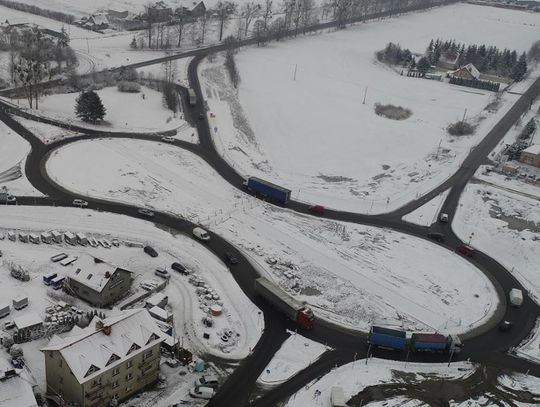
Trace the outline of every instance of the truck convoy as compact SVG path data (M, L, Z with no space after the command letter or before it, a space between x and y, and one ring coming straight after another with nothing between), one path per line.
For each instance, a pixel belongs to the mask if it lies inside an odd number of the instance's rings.
M304 304L290 296L274 283L263 277L262 277L255 280L255 292L264 298L277 309L286 314L287 317L295 322L300 328L309 329L313 328L314 322L314 315L311 309Z
M286 204L290 201L291 191L287 189L256 177L250 177L244 182L244 186L249 190L268 199L276 202L282 204Z
M400 350L407 349L417 352L434 352L459 353L464 346L458 336L454 335L445 336L437 333L428 334L424 333L412 333L409 339L406 331L376 326L372 326L368 338L368 344L380 347Z

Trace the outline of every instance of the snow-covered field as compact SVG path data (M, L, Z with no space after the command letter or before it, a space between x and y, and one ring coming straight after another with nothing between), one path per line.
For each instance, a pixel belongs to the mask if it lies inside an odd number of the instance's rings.
M407 363L383 360L374 358L369 360L367 364L361 360L344 365L331 371L320 379L310 383L291 397L285 407L302 407L314 405L324 407L331 407L330 398L331 388L335 386L342 387L346 401L366 387L383 383L415 383L419 385L429 380L457 380L466 378L474 373L476 366L467 362L454 363L449 367L445 364L433 364Z
M466 155L516 99L516 95L503 94L497 113L483 110L494 98L494 94L439 82L405 77L374 61L374 53L391 41L422 54L432 38L453 39L471 44L488 44L525 52L536 38L540 22L540 14L469 5L462 3L425 12L405 15L398 18L359 24L337 32L309 36L242 50L236 57L241 79L239 91L232 89L220 60L200 66L204 93L216 118L212 125L217 127L216 144L222 155L242 173L267 178L291 189L299 199L357 212L379 213L398 207L440 183L456 170ZM401 105L414 111L412 117L399 123L374 114L374 103ZM457 138L446 135L445 126L462 118L466 108L468 117L479 124L474 136Z
M524 286L528 290L528 294L536 301L540 301L540 282L538 278L538 264L540 264L540 200L501 188L480 183L473 183L468 185L461 197L460 204L452 224L453 229L462 240L467 241L472 237L471 245L491 256L505 266Z
M527 338L517 347L512 350L512 352L519 356L528 359L540 364L540 319L538 319L533 330L531 332L528 338Z
M304 369L314 362L326 351L331 349L319 343L306 338L299 334L291 331L291 336L285 341L261 374L257 381L258 385L266 389L272 388L286 381L300 371Z
M7 276L3 280L0 290L1 296L9 300L17 295L28 295L31 305L23 311L16 311L21 315L27 312L44 313L44 308L52 302L58 292L48 290L41 282L41 277L50 271L64 271L62 267L48 259L53 255L62 252L81 256L86 253L100 258L112 264L125 267L134 272L135 280L132 290L137 291L141 282L149 280L161 280L153 274L156 267L169 267L173 261L179 261L194 272L216 293L223 305L223 315L214 318L214 328L204 327L202 320L206 315L207 301L196 292L196 287L188 282L188 278L173 271L170 281L164 292L169 298L169 305L174 315L174 322L178 337L183 336L185 345L197 354L208 353L233 359L244 358L257 342L264 327L264 322L259 316L259 311L244 295L221 260L209 253L207 249L183 235L172 235L148 222L123 216L73 208L7 206L0 211L0 222L2 235L11 230L24 230L30 232L40 232L54 229L64 231L81 232L97 237L152 245L159 253L158 258L151 258L139 248L123 245L109 249L78 246L35 244L10 241L6 238L0 241L0 249L3 253L1 269L5 276L10 264L18 264L29 271L31 280L26 283ZM84 309L90 308L87 304L64 295L61 300L74 303ZM225 344L221 339L222 330L232 330L233 338ZM203 332L210 332L210 340L203 339Z
M162 93L143 86L140 93L128 93L118 91L116 87L109 87L97 91L106 110L103 124L93 125L79 120L75 115L76 100L80 93L54 94L44 97L40 101L39 111L32 111L43 116L63 121L74 125L107 131L120 131L153 132L177 129L185 130L188 126L186 122L181 118L181 112L176 114L164 107ZM20 105L24 105L24 101L20 101Z
M24 174L26 158L30 150L30 144L20 136L14 132L2 122L0 122L0 188L6 188L11 194L16 195L43 196L31 185Z
M74 143L54 152L47 164L47 170L58 183L78 193L150 207L182 216L206 226L233 242L248 255L260 272L269 276L294 295L314 306L317 314L358 329L367 330L372 320L389 319L411 329L464 332L482 323L491 315L498 303L495 291L485 276L460 257L426 241L388 230L325 220L298 214L265 204L233 188L219 177L204 161L193 154L166 144L121 139L111 140L104 139ZM94 166L95 157L100 157L100 166Z

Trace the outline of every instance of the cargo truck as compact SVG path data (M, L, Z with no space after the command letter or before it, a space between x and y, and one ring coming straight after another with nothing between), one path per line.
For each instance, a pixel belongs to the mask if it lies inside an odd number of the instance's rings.
M10 313L10 305L8 304L0 304L0 318L2 318L8 316Z
M287 189L256 177L249 177L245 182L244 180L244 185L248 190L253 192L275 202L283 204L287 204L290 199L291 191Z
M411 337L410 346L413 351L439 352L456 353L460 352L463 346L461 341L457 335L450 335L446 336L439 334L413 333Z
M301 302L295 299L282 290L280 287L263 277L262 277L255 280L255 292L266 299L269 303L282 312L286 314L287 317L295 322L300 328L309 329L313 328L314 320L314 315L311 309Z
M523 301L523 294L521 290L516 288L514 288L509 291L509 298L511 305L515 307L519 307L522 305Z
M22 309L27 306L28 306L28 297L22 296L20 296L12 300L13 306L14 309L18 310Z
M188 91L189 103L192 107L193 106L197 104L197 98L195 93L193 89L189 88Z
M401 350L406 348L407 344L407 335L405 331L376 326L372 326L368 335L368 343L375 346L393 349Z

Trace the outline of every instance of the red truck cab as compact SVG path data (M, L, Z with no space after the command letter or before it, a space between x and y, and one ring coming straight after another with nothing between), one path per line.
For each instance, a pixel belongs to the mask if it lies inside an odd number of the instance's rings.
M302 328L307 329L312 329L314 325L314 315L311 309L307 307L305 307L298 310L296 320L296 324Z
M461 245L456 248L456 251L463 255L467 257L473 257L475 253L475 249L468 245L464 244Z

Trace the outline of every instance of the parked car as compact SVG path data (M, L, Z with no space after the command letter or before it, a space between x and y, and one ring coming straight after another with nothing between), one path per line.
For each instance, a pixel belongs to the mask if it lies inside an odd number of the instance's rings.
M150 246L145 246L143 250L144 250L144 252L154 258L159 256L155 249Z
M84 200L80 199L74 199L73 201L73 205L79 207L86 207L88 206L88 202Z
M449 215L446 213L441 213L439 217L440 222L447 223L449 220Z
M321 205L312 205L314 206L310 206L308 210L313 213L318 214L324 214L325 210L325 207Z
M208 387L215 388L219 386L219 382L217 376L213 375L203 375L195 381L195 386L204 386Z
M148 218L153 218L155 214L154 213L154 212L150 210L145 208L140 208L142 209L138 209L137 213L139 214L137 215Z
M429 238L439 242L443 242L445 238L445 235L441 233L437 232L429 232L427 235Z
M180 361L177 359L167 358L165 361L166 364L170 367L175 368L179 366L180 365Z
M164 142L170 143L174 143L175 142L175 138L170 136L166 136L161 138L161 140Z
M475 253L475 249L468 245L464 244L458 246L456 250L459 253L467 257L473 257Z
M499 324L498 329L502 332L506 332L510 330L512 328L513 324L511 321L505 320Z
M154 274L160 277L165 279L169 279L170 278L170 274L168 272L165 268L156 268L154 272Z
M181 264L177 262L175 262L171 264L171 268L176 271L182 274L186 274L185 275L189 274L188 270Z
M225 258L229 264L238 264L239 261L236 256L232 252L228 251L225 254Z
M191 397L198 398L207 399L211 399L214 395L214 389L210 387L202 386L197 386L194 388L190 389L189 393Z
M4 328L7 330L9 330L15 328L15 323L12 321L6 321L4 324Z

